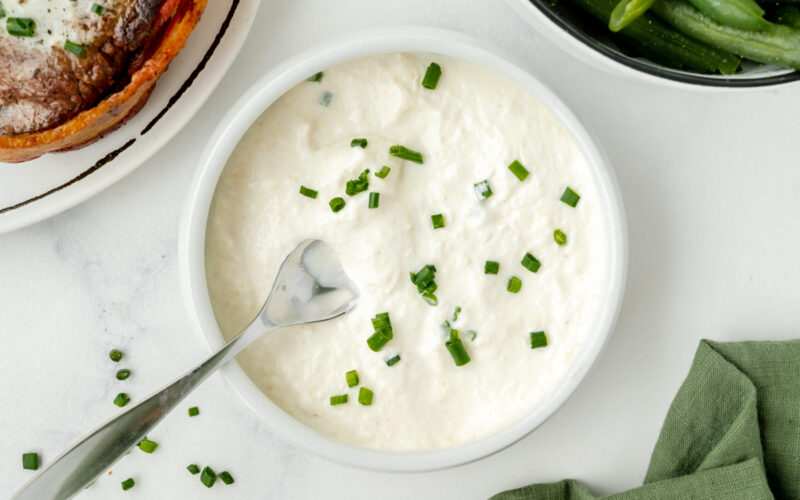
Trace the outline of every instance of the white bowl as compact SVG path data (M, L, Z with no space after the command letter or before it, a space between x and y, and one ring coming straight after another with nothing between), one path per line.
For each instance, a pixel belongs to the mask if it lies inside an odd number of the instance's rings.
M546 402L496 434L456 447L426 452L386 452L351 446L324 436L305 426L286 413L263 394L235 362L222 368L223 375L235 391L269 427L290 440L317 454L338 462L369 469L391 471L423 471L449 467L478 459L499 451L532 431L554 412L575 389L599 355L613 327L622 299L627 263L627 238L623 211L617 184L604 158L585 129L558 98L535 78L486 47L486 43L449 31L411 27L402 27L357 33L298 54L276 67L251 87L228 112L209 140L192 184L181 224L179 262L182 284L189 311L211 350L215 350L223 346L223 339L212 310L205 277L205 244L207 217L216 185L230 154L249 127L273 102L294 86L316 72L346 61L377 53L406 52L436 53L473 62L506 76L536 97L563 123L585 156L598 190L610 238L607 284L603 304L589 340L575 360L571 371Z

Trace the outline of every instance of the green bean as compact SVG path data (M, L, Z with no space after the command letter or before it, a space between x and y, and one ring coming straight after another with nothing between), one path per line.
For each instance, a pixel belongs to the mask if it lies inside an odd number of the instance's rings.
M689 0L695 7L709 17L715 20L721 24L737 28L752 30L761 30L769 28L769 23L763 18L765 11L757 4L755 0Z
M688 35L719 48L759 62L770 63L795 69L800 69L800 31L786 26L770 23L767 29L759 31L745 30L723 25L707 17L685 0L658 0L651 9L669 24Z
M800 8L794 5L786 5L775 11L771 17L777 23L796 29L800 29Z
M608 25L611 32L617 32L627 26L651 7L655 0L620 0L613 10L610 16Z

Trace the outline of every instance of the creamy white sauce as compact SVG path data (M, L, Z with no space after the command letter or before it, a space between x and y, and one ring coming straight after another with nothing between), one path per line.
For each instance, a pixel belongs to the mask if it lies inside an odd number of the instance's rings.
M303 82L279 99L259 118L235 149L218 184L207 230L206 265L209 289L216 317L227 339L233 336L255 316L265 299L279 263L302 239L319 238L333 245L362 294L358 307L347 315L325 323L279 330L265 336L239 356L240 365L270 399L307 426L346 443L387 450L420 450L447 447L497 432L545 401L568 372L593 326L607 271L607 235L596 190L584 158L565 129L536 99L502 76L470 63L426 54L395 54L368 57L327 69L321 83ZM461 335L472 362L457 368L445 347L446 334L439 327L458 305L463 309L453 327L478 332L475 341ZM426 264L436 265L438 307L424 303L408 276ZM389 311L395 337L377 354L365 342L373 332L370 317ZM380 192L380 207L368 210L368 192L345 196L345 183L367 168L371 171L369 191ZM362 385L375 392L371 407L357 403L358 388L347 389L344 372L357 369ZM423 166L388 156L388 148L398 143L425 154ZM439 62L443 71L437 90L424 89L419 84L430 61ZM495 194L482 202L477 199L472 184L488 179ZM550 346L531 350L530 331L547 331ZM519 262L528 251L543 263L537 274L527 271ZM516 158L531 172L522 183L506 168ZM559 201L567 185L582 196L575 209ZM515 295L505 290L511 274L522 279L522 290ZM327 202L338 195L348 202L344 210L333 214ZM499 275L484 275L485 260L500 261ZM568 234L567 246L557 246L552 235L556 227ZM433 230L430 215L444 213L446 228ZM317 200L299 195L300 184L320 191ZM348 393L349 403L331 407L329 397ZM366 149L350 148L350 140L363 137L370 141ZM329 108L317 104L322 92L332 92ZM392 171L384 180L372 175L386 164ZM397 353L403 359L390 368L384 361Z
M92 6L96 3L106 8L104 15L109 15L110 11L115 8L116 0L0 0L7 17L0 20L0 36L11 37L24 43L41 45L45 47L63 47L64 43L68 40L81 45L88 44L97 37L99 27L103 18L92 12ZM36 24L35 32L33 37L12 37L7 30L7 21L9 17L33 19Z

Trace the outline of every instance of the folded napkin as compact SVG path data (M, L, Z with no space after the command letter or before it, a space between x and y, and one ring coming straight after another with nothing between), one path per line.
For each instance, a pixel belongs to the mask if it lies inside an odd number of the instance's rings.
M671 406L653 452L643 486L604 498L618 500L650 499L746 500L769 499L800 499L800 341L721 343L703 340L700 344L690 371ZM593 495L574 479L555 483L532 485L494 495L491 500L584 500L602 498Z

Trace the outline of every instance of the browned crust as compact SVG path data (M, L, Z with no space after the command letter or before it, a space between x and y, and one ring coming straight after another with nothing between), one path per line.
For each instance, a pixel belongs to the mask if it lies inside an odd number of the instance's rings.
M198 22L208 0L186 0L181 3L152 54L132 76L129 83L120 91L110 95L93 107L80 113L61 125L39 132L10 136L0 136L0 162L16 163L34 159L48 152L76 149L95 141L119 126L141 109L153 90L158 79L185 44L186 40Z

